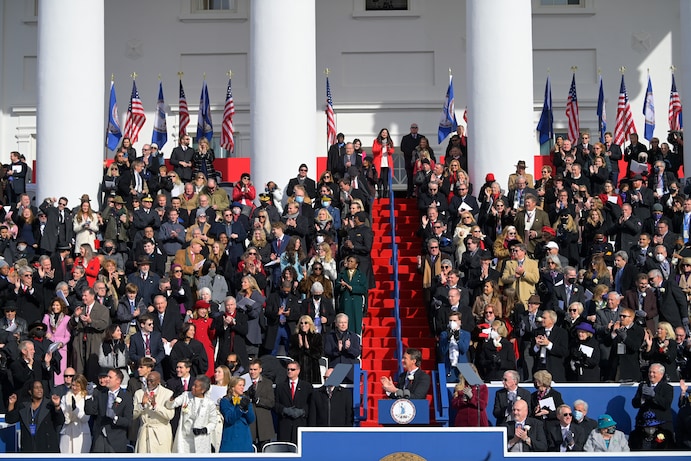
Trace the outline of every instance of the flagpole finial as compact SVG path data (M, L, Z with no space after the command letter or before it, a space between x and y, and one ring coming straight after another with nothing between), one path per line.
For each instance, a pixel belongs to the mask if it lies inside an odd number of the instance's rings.
M647 74L649 75L649 68L645 69L647 70Z
M449 71L449 77L453 76L452 75L452 70L449 66L448 73Z
M626 67L625 66L621 66L619 69L620 73L624 74L626 70Z
M578 67L576 66L571 66L571 68L570 68L573 74L574 73L577 71Z
M322 72L328 77L330 73L331 72L329 68L328 67Z
M207 79L206 78L206 74L204 71L203 76L203 80Z
M547 74L550 75L551 70L548 66L547 70Z
M601 68L598 68L597 71L598 76L600 76L602 73Z
M232 78L232 70L228 69L230 70L225 74L228 75L229 78Z
M114 82L114 73L112 73L111 76L111 82Z
M672 65L670 67L671 72L674 73L676 69L676 66Z
M135 72L134 72L130 74L130 77L133 79L137 79L135 78L139 75Z
M180 80L183 77L184 73L185 72L180 71L178 72L177 73L177 74Z
M161 75L159 72L158 76L158 80L161 81Z

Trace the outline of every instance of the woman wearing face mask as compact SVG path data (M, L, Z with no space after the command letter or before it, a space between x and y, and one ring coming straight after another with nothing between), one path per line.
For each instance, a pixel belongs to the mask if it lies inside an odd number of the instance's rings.
M335 227L333 218L329 211L325 208L320 208L316 213L314 220L314 228L316 232L328 235L333 239L336 239L337 235L337 230Z
M588 437L584 447L584 452L628 452L630 451L627 439L623 432L616 430L616 423L610 415L604 414L598 418L597 429L593 430Z
M204 288L211 290L211 300L218 304L222 304L228 292L228 286L225 277L217 272L217 267L215 262L207 260L202 267L201 274L198 280L197 285L199 291Z

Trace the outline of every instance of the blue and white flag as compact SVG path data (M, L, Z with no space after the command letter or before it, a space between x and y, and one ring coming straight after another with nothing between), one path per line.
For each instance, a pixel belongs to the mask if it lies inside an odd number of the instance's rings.
M554 136L553 127L552 97L551 92L551 84L549 74L546 83L544 101L541 115L536 129L540 132L539 141L542 144L552 140Z
M440 120L438 132L438 142L440 143L451 133L456 131L458 126L455 113L454 94L452 76L450 76L448 89L447 90L446 97L442 111L442 115Z
M651 80L650 76L648 76L648 84L644 104L643 110L643 114L645 117L645 127L644 136L646 140L650 141L653 137L655 126L655 110L653 96L653 92Z
M211 118L210 101L206 81L204 81L200 98L200 102L198 115L197 136L197 142L204 136L210 143L213 137L213 126Z
M122 133L119 124L115 89L114 88L114 82L111 82L109 109L109 118L107 132L107 140L106 144L109 150L115 151L122 137Z
M600 142L605 143L604 136L607 129L606 114L604 93L602 77L600 75L599 82L599 90L597 110L598 122L600 134Z
M167 142L167 125L166 120L165 105L162 86L162 82L159 82L159 91L152 137L152 143L156 143L158 146L160 151Z

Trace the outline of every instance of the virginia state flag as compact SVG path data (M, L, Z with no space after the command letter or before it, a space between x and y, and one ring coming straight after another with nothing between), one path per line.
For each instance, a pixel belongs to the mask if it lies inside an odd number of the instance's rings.
M159 151L161 150L167 141L167 125L166 120L165 105L162 86L162 82L159 82L159 91L152 137L152 143L156 143L159 147Z
M648 76L648 82L644 104L643 110L643 114L645 117L645 127L644 136L646 140L650 141L653 137L655 126L655 109L654 105L652 85L650 76Z
M198 115L197 138L198 142L202 137L206 137L209 142L211 142L213 135L213 126L211 118L210 103L206 81L204 81L200 99L200 102Z
M438 142L441 143L451 132L455 132L458 126L455 113L454 94L452 76L450 76L450 80L446 95L445 103L444 104L438 130Z
M109 117L107 133L107 140L106 144L109 150L115 151L122 137L122 133L119 125L116 99L116 95L114 87L114 82L111 82L109 109Z
M541 116L536 129L539 131L539 140L540 144L547 142L552 140L554 135L553 126L552 98L551 91L551 84L549 75L548 74L545 90L545 94Z

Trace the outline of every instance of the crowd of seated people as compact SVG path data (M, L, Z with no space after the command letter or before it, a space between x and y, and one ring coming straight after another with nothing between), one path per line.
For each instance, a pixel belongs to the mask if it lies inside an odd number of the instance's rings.
M385 186L374 176L373 159L356 143L338 144L333 171L324 172L317 183L303 163L284 189L272 181L259 188L245 172L230 190L224 189L214 165L214 153L205 139L194 149L189 136L183 136L169 159L173 169L168 169L156 144L145 144L140 156L127 138L104 170L102 197L82 196L78 207L70 209L67 198L41 198L35 207L28 195L7 186L9 208L0 227L0 304L3 310L0 328L0 412L21 422L23 451L52 452L195 452L244 451L276 439L296 442L297 426L329 421L335 425L352 425L352 404L343 396L337 412L314 391L319 402L311 402L312 388L323 384L330 365L359 363L363 315L367 308L368 290L374 286L370 252L372 247L371 206L377 190ZM393 162L393 144L382 129L376 153L379 165ZM294 382L305 399L299 405L287 405L279 389ZM24 418L44 409L52 415L38 429ZM263 380L276 386L276 398L268 398ZM195 420L186 408L190 405L199 413ZM207 405L210 394L217 400Z

